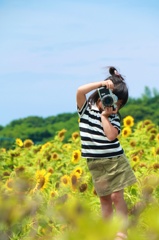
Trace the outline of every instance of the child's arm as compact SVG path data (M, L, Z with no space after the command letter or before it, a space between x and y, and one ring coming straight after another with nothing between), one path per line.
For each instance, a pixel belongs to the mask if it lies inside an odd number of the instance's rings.
M110 108L107 108L102 112L101 117L102 124L104 132L107 138L111 141L113 141L118 135L118 129L114 127L111 123L108 118L110 114L116 114L118 110L117 109L115 110L112 109L112 107L108 107Z
M81 109L83 105L86 100L86 94L100 87L105 86L110 89L113 89L114 87L114 85L112 81L110 80L105 80L107 81L96 82L87 84L80 86L77 90L76 98L77 104L79 109Z

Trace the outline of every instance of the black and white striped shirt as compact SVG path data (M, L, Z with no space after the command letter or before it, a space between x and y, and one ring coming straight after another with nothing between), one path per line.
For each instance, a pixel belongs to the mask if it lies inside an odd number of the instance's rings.
M115 140L111 141L109 140L105 134L102 126L101 117L101 113L97 107L96 105L91 106L91 109L90 107L87 101L86 101L83 106L80 110L78 108L78 112L80 119L79 125L80 131L81 141L82 153L82 157L87 158L109 158L117 156L122 155L124 151L123 150L117 138ZM119 133L120 133L120 120L119 116L116 114L111 116L110 115L109 120L113 126L117 128Z

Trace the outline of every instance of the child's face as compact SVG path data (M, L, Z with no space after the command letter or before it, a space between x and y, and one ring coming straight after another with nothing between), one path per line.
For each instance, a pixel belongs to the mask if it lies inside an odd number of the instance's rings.
M118 109L120 109L123 103L123 101L119 99L116 104Z
M99 110L103 111L104 110L103 105L100 99L99 100L98 98L97 105L99 109ZM123 101L119 99L116 103L117 109L117 111L121 108L122 104Z

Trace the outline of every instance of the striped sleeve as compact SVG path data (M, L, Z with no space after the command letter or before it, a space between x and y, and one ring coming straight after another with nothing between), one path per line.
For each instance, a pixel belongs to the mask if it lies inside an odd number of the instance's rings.
M88 105L88 103L87 99L80 110L77 106L77 108L79 117L83 117L82 116L86 110Z
M118 115L114 115L110 116L110 119L109 119L112 125L116 128L117 128L119 134L121 131L120 118Z

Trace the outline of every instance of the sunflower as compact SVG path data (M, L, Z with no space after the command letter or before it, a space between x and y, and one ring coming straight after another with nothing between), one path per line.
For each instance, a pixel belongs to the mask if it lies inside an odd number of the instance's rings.
M82 183L79 187L79 191L81 192L85 192L86 191L88 187L87 183Z
M51 145L51 143L49 142L45 142L47 143L43 144L40 150L41 151L42 151L48 147L52 146Z
M154 127L154 124L148 124L150 125L146 126L146 130L150 132L153 131Z
M58 195L57 190L56 192L55 190L50 193L50 194L52 198L56 197Z
M25 149L26 148L29 148L30 147L34 144L32 140L28 139L26 139L23 144L24 144Z
M156 155L159 155L159 147L157 148L156 149Z
M0 152L5 153L6 153L6 149L5 148L2 148L1 147Z
M130 142L130 146L133 147L137 146L136 145L136 141L132 140Z
M82 175L83 171L81 167L78 167L74 169L73 173L77 173L80 177Z
M62 148L66 150L70 150L72 148L71 144L67 143L63 145Z
M6 177L10 176L11 173L8 171L4 171L3 174L3 176L8 176Z
M18 166L20 167L16 167L15 170L16 174L19 174L24 173L25 169L25 167L23 166Z
M72 178L72 176L76 176L77 180L81 177L81 174L77 171L73 171L70 175L71 180Z
M152 147L152 155L155 156L156 156L156 151L155 147Z
M72 174L70 180L71 180L71 184L74 185L76 185L78 181L79 176L76 174Z
M21 139L19 138L17 138L16 141L16 145L19 145L17 146L22 147L23 145L23 143Z
M51 167L49 167L47 171L51 174L55 173L54 172L54 169Z
M149 141L153 141L155 138L155 134L151 134L149 140Z
M156 141L159 142L159 132L156 136Z
M49 178L51 174L44 169L40 170L39 169L36 173L35 179L36 177L37 183L35 189L42 190L45 188L46 188L47 184L49 180Z
M65 175L61 177L61 183L66 186L69 185L70 181L70 176L66 175Z
M155 134L157 134L157 129L153 128L150 130L150 133Z
M150 120L144 120L143 122L143 126L147 125L152 124L152 121Z
M12 191L13 189L14 182L13 179L12 180L11 178L6 181L6 186L9 191Z
M131 128L129 127L125 127L122 131L122 136L124 137L128 137L132 132Z
M51 154L53 155L50 157L54 160L58 160L59 158L58 154L55 152Z
M74 152L73 150L72 157L72 163L76 164L77 163L78 163L81 157L81 153L80 150L75 150Z
M72 135L72 138L74 141L79 138L79 133L78 132L74 132Z
M134 124L134 118L132 116L128 116L123 119L124 127L132 127Z
M147 165L143 162L142 161L139 165L142 169L143 167L147 168Z
M61 140L59 141L63 141L65 134L67 130L66 129L62 129L62 130L58 132L58 138Z
M71 187L73 191L76 190L77 185L78 183L79 175L77 173L73 173L73 175L72 173L70 177Z
M21 154L19 149L14 149L16 150L11 150L10 153L11 158L12 157L17 157L21 155L19 154Z
M155 169L159 169L159 163L157 162L153 164L153 168Z
M133 162L139 162L139 160L140 160L138 156L133 156L132 159Z

